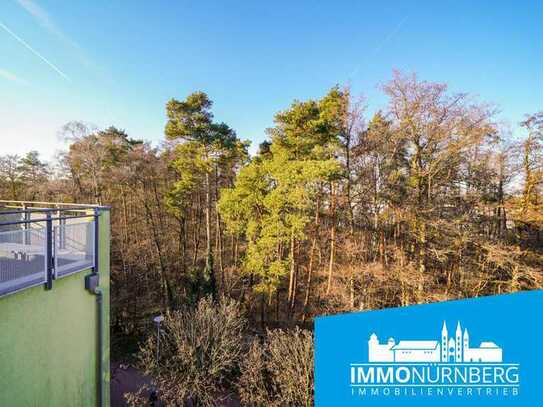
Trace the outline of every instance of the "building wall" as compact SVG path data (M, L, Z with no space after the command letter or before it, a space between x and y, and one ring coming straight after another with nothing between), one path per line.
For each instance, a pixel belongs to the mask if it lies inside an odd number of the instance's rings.
M390 341L386 344L379 344L377 337L375 340L368 340L368 362L394 362L394 354L391 348L395 345L394 341Z
M419 349L407 350L395 350L395 362L440 362L440 349L439 345L436 349L430 350Z
M97 360L98 350L96 297L84 289L84 277L92 270L87 270L54 281L52 290L47 291L41 286L28 289L0 299L0 406L37 406L41 407L86 406L98 406L97 382L98 377ZM105 383L103 387L105 399L109 400L109 248L110 241L109 211L105 210L100 214L99 234L99 261L100 285L104 293L104 312L103 316L104 338L103 376Z
M498 348L470 348L464 350L464 362L502 362L502 349Z

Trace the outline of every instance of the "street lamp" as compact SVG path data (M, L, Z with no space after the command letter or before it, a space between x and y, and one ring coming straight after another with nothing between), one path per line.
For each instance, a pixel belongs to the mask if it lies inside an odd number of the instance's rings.
M154 323L156 324L157 330L157 341L156 358L157 368L158 366L159 362L159 358L160 338L160 323L164 321L164 317L162 315L158 315L153 318Z

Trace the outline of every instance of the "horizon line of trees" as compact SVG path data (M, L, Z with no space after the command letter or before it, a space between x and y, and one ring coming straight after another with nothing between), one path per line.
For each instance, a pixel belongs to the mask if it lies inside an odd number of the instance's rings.
M138 336L148 315L193 304L206 295L233 297L246 306L253 320L270 325L280 321L303 322L318 314L380 308L541 288L543 283L543 111L528 115L521 124L526 134L513 138L496 121L496 110L465 93L450 93L446 84L429 82L396 72L382 88L389 105L366 119L364 99L353 96L348 88L334 86L322 98L296 101L275 115L274 125L253 157L248 154L249 142L241 140L230 126L214 118L211 98L198 91L181 100L173 99L166 104L167 121L164 142L158 149L113 127L101 131L81 122L69 122L61 130L71 143L52 168L34 151L22 158L10 155L0 156L0 193L3 199L106 203L112 206L112 319L114 335Z

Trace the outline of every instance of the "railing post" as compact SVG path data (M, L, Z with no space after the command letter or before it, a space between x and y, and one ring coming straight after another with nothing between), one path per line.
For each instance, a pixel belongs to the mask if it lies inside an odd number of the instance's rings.
M60 249L64 249L66 248L65 227L66 223L66 219L62 217L62 212L59 210L57 213L57 217L59 218L58 223L59 227L57 229L58 233L58 237L57 238L59 243L59 247Z
M54 273L53 264L53 247L54 243L53 238L53 228L50 211L46 215L47 220L46 221L46 267L47 279L45 287L48 290L52 289L53 279L53 271Z
M94 245L93 250L94 248L94 273L98 273L99 271L99 210L95 208L94 213Z
M26 209L28 209L26 205L24 205L23 208L23 216L25 221L24 226L25 233L24 234L24 245L30 245L31 243L30 234L31 232L29 231L30 227L31 213Z

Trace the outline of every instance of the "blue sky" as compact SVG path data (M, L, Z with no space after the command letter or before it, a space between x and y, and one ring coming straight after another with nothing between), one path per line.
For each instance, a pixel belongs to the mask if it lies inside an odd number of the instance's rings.
M368 100L370 113L385 106L386 100L377 87L390 77L393 69L416 73L424 79L449 83L451 90L471 92L501 108L500 118L510 123L514 131L525 113L543 110L543 3L539 1L370 1L275 1L271 2L135 1L2 0L0 7L0 153L23 153L35 148L48 159L63 145L56 132L68 120L81 120L94 123L101 127L112 125L125 129L132 137L158 142L162 139L165 121L164 104L172 97L183 98L192 91L203 90L215 101L214 111L216 118L231 125L242 138L252 140L255 145L265 138L264 129L273 124L273 115L296 99L319 97L335 84L350 83L354 92L364 94Z

